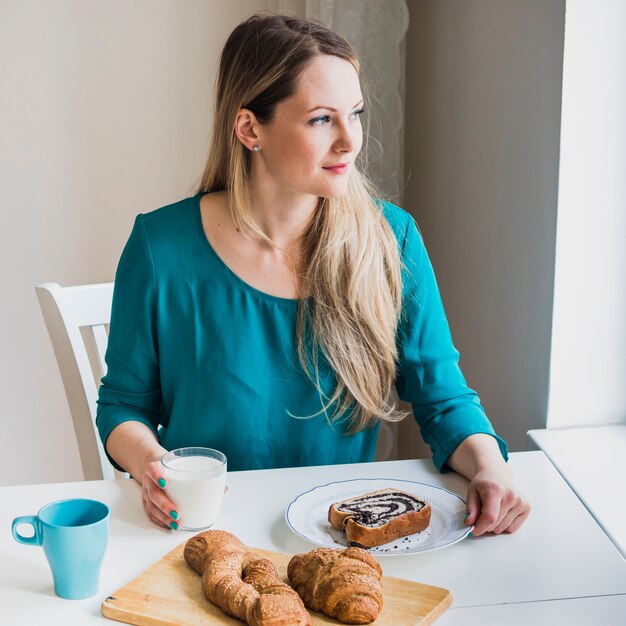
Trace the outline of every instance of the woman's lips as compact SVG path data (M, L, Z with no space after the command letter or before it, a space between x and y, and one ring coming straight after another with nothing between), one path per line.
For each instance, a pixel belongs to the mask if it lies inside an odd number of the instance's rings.
M333 166L326 167L322 168L324 169L331 172L335 174L343 174L347 172L348 171L349 163L343 163L345 164L340 164Z

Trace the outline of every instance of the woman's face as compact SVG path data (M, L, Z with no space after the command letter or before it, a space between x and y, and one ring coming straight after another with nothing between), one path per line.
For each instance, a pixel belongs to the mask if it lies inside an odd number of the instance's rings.
M363 102L358 76L353 66L347 61L335 56L319 55L309 62L299 77L295 94L277 104L273 120L265 125L255 125L261 151L253 154L253 175L259 174L263 184L274 184L292 195L309 195L317 197L339 197L346 194L349 176L362 145L362 128L360 120Z

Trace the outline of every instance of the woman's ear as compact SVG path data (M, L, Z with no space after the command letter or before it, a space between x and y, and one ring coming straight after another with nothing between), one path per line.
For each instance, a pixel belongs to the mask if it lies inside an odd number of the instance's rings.
M259 137L257 131L259 124L253 112L247 109L241 109L238 113L236 118L234 127L235 133L240 142L249 150L254 151L259 151L260 147Z

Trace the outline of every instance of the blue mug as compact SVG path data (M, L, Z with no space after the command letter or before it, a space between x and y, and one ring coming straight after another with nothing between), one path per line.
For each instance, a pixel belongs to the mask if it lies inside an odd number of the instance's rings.
M15 518L12 523L12 533L15 540L26 545L42 546L53 575L55 593L60 597L67 599L83 599L95 595L98 590L101 565L108 542L110 515L108 507L100 502L87 499L69 499L51 503L42 507L36 516L30 515ZM34 529L34 535L28 538L18 533L17 527L21 524L30 524Z

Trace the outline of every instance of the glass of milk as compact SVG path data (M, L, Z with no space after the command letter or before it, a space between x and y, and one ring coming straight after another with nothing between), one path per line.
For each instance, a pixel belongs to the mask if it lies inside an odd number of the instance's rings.
M188 531L198 531L211 527L217 519L225 489L227 462L226 456L221 452L210 448L196 447L185 447L166 452L161 459L166 486L165 493L176 506L179 514L179 528Z

